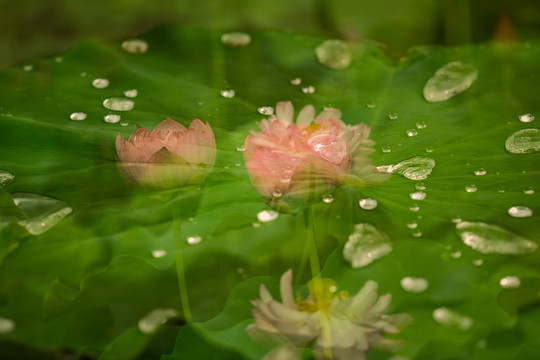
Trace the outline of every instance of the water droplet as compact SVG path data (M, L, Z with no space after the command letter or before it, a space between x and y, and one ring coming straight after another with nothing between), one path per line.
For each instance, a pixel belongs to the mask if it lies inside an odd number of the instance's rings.
M415 129L408 129L406 132L407 136L409 137L413 137L417 135L418 135L418 131Z
M506 150L513 154L521 154L532 153L540 150L540 132L538 129L530 128L520 130L514 133L507 138L505 145Z
M120 121L120 125L124 127L129 125L129 122L127 120L123 119Z
M262 106L257 109L258 113L259 113L262 115L273 115L274 113L274 108L270 106Z
M418 156L411 158L394 165L390 165L378 166L377 169L380 172L392 173L396 173L405 177L411 180L423 180L429 177L435 165L435 160L425 157Z
M376 208L378 204L377 201L377 200L370 198L364 198L366 199L362 199L359 201L359 205L362 209L367 210L372 210Z
M426 147L425 151L428 153L429 153L433 152L433 148L431 147Z
M244 145L238 145L240 146L236 146L236 150L240 152L244 152L246 149Z
M346 261L350 262L353 268L358 268L363 267L382 257L391 252L392 246L390 239L383 233L378 230L370 224L366 223L362 223L355 225L353 232L349 235L348 240L343 249L343 256Z
M435 309L432 315L434 320L441 325L447 328L452 329L464 331L468 330L472 327L473 323L472 319L468 317L444 307L440 307Z
M479 168L481 169L478 169L474 171L474 175L478 176L482 176L486 175L487 171L483 168Z
M398 119L398 114L395 112L388 114L388 118L392 120L394 120Z
M295 78L291 80L290 81L291 84L297 86L301 84L302 80L302 79L298 77L296 78Z
M137 97L138 93L138 90L136 89L132 89L124 91L123 95L129 98L133 98Z
M372 109L376 107L376 106L375 102L371 101L369 101L366 105L367 108Z
M477 186L473 185L468 185L465 187L465 191L469 193L472 193L477 191Z
M343 41L339 40L326 40L315 49L316 55L319 62L325 66L331 69L341 70L347 68L351 64L352 58L352 54L349 48L348 44Z
M405 277L401 279L400 284L403 290L404 290L411 293L420 293L426 291L429 285L428 281L426 279L417 277Z
M87 116L87 114L83 112L75 112L71 114L70 117L71 120L80 121L85 120Z
M156 258L160 258L164 257L167 253L164 249L156 249L151 252L152 256L152 257Z
M409 210L415 212L419 211L420 208L418 204L412 204L409 206Z
M129 111L133 109L135 104L134 101L126 98L116 97L115 97L104 100L103 105L106 108L110 110L117 111Z
M240 161L236 161L235 164L236 168L237 167L241 166L241 162Z
M422 236L422 232L419 230L417 230L411 234L414 237L418 238Z
M133 39L129 40L123 41L121 46L123 50L129 52L129 53L138 54L146 53L148 50L148 44L146 41L139 39Z
M279 213L273 210L263 210L257 214L257 217L259 221L264 223L272 221L277 219L279 215Z
M13 320L6 318L0 317L0 334L4 334L11 333L15 328L15 323Z
M0 188L4 187L10 184L15 178L15 176L11 173L9 171L0 169Z
M282 190L278 188L279 189L275 189L272 193L272 196L275 198L280 198L283 194Z
M531 253L537 250L538 246L535 242L501 228L501 227L480 222L468 222L464 221L456 225L456 231L466 245L479 252L484 254L493 253L515 255L519 255Z
M19 224L27 229L32 235L38 235L50 229L73 211L64 201L42 195L31 193L12 193L14 203L24 212L28 219L19 221Z
M418 190L425 190L426 188L425 184L422 182L417 182L415 185L415 189Z
M453 258L460 258L462 255L461 251L458 250L458 251L453 252L449 255Z
M191 236L187 237L187 243L190 245L194 245L198 244L202 241L202 237L195 235L193 236Z
M311 86L304 87L301 89L304 94L313 94L315 92L315 88L314 87L310 85Z
M249 34L241 32L229 32L231 33L226 33L222 35L221 40L222 44L232 48L239 47L243 47L249 45L251 41L251 37Z
M235 96L235 91L231 89L225 89L227 90L222 90L220 93L221 96L225 98L234 98Z
M329 204L333 202L334 200L333 195L331 194L327 194L323 196L322 199L324 203Z
M61 57L55 57L54 61L57 63L61 63L63 62L63 58Z
M92 81L92 86L98 89L103 89L109 86L109 80L107 79L101 78L97 78Z
M482 259L475 259L473 262L474 265L477 266L482 266L484 262L484 260Z
M409 222L411 223L407 223L406 226L410 229L416 229L418 226L419 225L415 222Z
M177 317L178 313L175 309L169 308L156 308L147 314L142 318L138 322L138 327L140 331L144 334L151 334L155 332L159 326L165 323L168 319L172 317Z
M476 79L478 75L478 72L476 68L469 64L458 61L453 61L438 69L434 74L427 82L424 88L423 93L425 99L430 102L438 102L446 100L467 90Z
M523 193L529 195L534 194L535 192L535 191L532 187L528 187L524 189L523 188Z
M508 209L508 214L513 217L518 218L522 218L529 217L533 215L533 211L529 207L523 206L513 206Z
M459 217L454 217L456 218L452 218L452 222L456 224L459 223L463 222L461 221L463 220Z
M500 286L504 289L515 289L520 287L521 283L519 277L513 276L506 276L502 278L501 278L499 282Z
M424 129L428 126L427 125L426 123L422 121L423 122L417 122L416 124L416 128L419 129Z
M426 196L426 193L422 191L418 191L409 194L410 198L414 200L424 200Z
M497 189L498 193L504 193L505 192L505 188L502 187Z
M519 118L520 121L525 123L529 123L533 121L534 121L535 117L531 114L522 114L524 115L520 115Z
M108 123L116 123L120 122L121 118L121 116L117 114L108 114L104 116L104 121Z
M391 148L387 146L385 146L381 148L381 150L383 153L387 153L391 152Z
M24 65L23 68L24 71L27 72L32 71L34 67L33 65L29 64L28 65Z

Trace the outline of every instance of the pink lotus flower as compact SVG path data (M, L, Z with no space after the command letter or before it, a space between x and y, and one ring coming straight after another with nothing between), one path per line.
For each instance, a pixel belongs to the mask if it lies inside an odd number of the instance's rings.
M131 181L139 185L162 189L172 188L192 184L200 184L215 165L216 147L213 131L208 123L204 124L200 119L194 119L188 129L171 119L166 119L156 126L153 131L138 126L127 142L119 133L116 139L116 148L119 160L118 166L124 175Z
M271 206L283 211L295 211L306 203L319 201L324 194L332 191L336 185L352 181L358 183L370 178L375 174L367 155L373 150L367 147L374 144L368 138L370 130L365 124L347 125L340 120L341 112L336 109L328 108L315 118L315 108L310 104L302 109L293 124L293 106L291 102L279 102L276 107L276 115L260 122L261 132L254 132L246 138L244 155L246 167L253 185L261 195L267 199Z

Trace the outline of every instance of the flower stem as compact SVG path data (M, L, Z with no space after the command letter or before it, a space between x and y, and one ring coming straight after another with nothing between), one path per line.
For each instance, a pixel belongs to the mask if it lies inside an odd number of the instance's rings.
M304 217L306 233L306 245L309 249L310 263L311 268L312 278L315 278L320 272L320 265L318 257L318 253L317 249L316 240L315 228L313 218L313 211L311 206L308 206L304 211Z
M181 222L180 213L179 209L175 208L173 212L173 224L175 245L176 265L177 274L181 301L182 311L184 315L185 320L188 324L193 322L189 301L185 276L184 266L183 251L183 245L181 233Z

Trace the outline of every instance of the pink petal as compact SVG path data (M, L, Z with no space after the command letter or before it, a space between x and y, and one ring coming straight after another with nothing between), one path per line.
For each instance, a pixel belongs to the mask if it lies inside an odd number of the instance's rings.
M315 120L315 123L319 124L323 124L324 123L329 119L340 120L341 116L341 111L337 109L330 108L326 108Z
M159 134L162 138L166 138L165 137L169 131L170 130L182 132L186 131L185 127L179 123L171 119L167 118L158 124L154 129L152 133L153 134Z
M116 139L116 150L120 161L127 163L134 163L145 162L146 159L140 150L134 145L131 142L125 141L119 133Z

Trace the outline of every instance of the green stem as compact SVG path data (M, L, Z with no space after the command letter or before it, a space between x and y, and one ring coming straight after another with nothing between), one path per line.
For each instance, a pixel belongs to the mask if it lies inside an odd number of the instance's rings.
M310 264L311 268L312 278L315 278L320 272L320 266L316 242L315 230L313 218L313 211L311 206L308 206L304 211L304 217L306 232L306 244L309 248Z
M181 220L180 216L179 209L175 209L173 216L174 239L175 241L176 266L178 281L182 310L185 320L188 324L193 322L189 301L186 282L184 267L183 250L183 243L181 233Z

